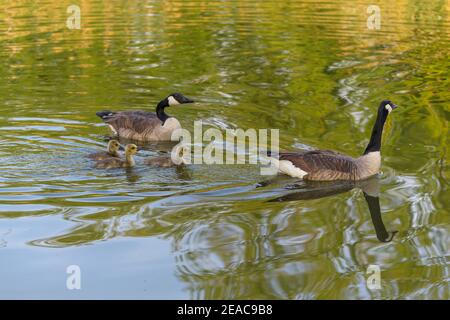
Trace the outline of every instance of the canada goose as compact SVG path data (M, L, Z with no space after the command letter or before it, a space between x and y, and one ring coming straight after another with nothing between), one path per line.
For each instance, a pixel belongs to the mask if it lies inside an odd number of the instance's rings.
M280 152L279 159L270 159L278 169L278 171L291 176L308 180L328 181L335 180L359 180L367 178L378 173L381 165L381 157L380 153L382 133L385 122L390 112L398 107L389 100L384 100L380 104L370 140L362 156L354 158L329 150L317 150L301 153Z
M102 111L96 113L111 129L118 136L132 140L143 141L171 141L172 132L182 127L176 118L168 116L165 112L165 108L171 106L195 102L179 93L174 93L159 102L156 108L156 113L138 110L136 111L124 111L120 112Z
M181 147L177 145L172 152L173 153L169 156L161 156L145 160L144 163L148 165L160 167L172 167L181 166L187 164L187 161L184 156L185 155L189 152L189 150L186 146Z
M95 166L97 168L109 169L111 168L132 167L135 165L135 161L134 161L133 157L137 152L137 146L133 144L128 144L125 148L125 159L122 159L113 157L107 158L103 160L97 162Z
M107 151L93 153L88 155L88 158L99 161L102 160L112 157L119 158L120 156L118 151L120 147L120 143L116 140L110 140L107 147Z

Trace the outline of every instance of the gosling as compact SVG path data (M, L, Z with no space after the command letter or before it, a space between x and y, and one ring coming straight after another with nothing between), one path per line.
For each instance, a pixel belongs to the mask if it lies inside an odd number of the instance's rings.
M119 141L115 140L110 140L107 147L107 151L98 152L94 153L88 155L88 158L98 161L104 160L112 157L115 158L120 158L119 152L118 151L120 147Z
M178 166L172 160L170 156L160 156L154 158L145 160L145 164L152 166L166 168Z
M144 163L151 166L166 168L181 166L187 164L187 161L184 156L188 154L189 150L187 147L183 146L184 147L176 146L174 150L170 156L161 156L145 160Z
M135 163L133 156L137 153L137 146L134 144L128 144L125 148L125 159L123 159L112 157L102 160L97 162L95 166L97 168L105 169L118 168L123 168L132 167L136 164Z

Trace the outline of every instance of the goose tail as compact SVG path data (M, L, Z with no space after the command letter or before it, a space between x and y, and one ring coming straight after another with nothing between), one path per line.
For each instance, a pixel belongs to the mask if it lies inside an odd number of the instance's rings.
M282 156L280 153L271 151L267 150L269 151L266 151L266 156L265 158L262 154L262 158L266 160L280 172L290 176L292 177L304 179L302 178L308 173L297 167L290 161L280 157Z

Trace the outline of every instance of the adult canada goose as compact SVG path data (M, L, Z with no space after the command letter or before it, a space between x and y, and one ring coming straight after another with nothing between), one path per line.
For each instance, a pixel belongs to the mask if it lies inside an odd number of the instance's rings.
M88 158L99 161L102 160L112 157L119 158L120 156L118 151L120 147L120 143L116 140L110 140L107 147L107 151L93 153L88 155Z
M114 168L133 167L135 164L133 157L137 152L137 146L133 144L128 144L125 148L125 159L123 159L112 157L102 160L97 162L95 166L96 168L100 168L107 169Z
M101 111L96 113L111 129L116 135L127 139L141 141L171 141L172 132L181 128L180 122L176 118L168 116L165 112L166 107L182 104L195 102L179 93L174 93L159 102L156 108L156 113L138 110L136 111L123 111L119 112L107 111Z
M279 159L272 158L269 160L277 166L279 171L291 176L308 180L328 181L335 180L359 180L367 178L378 173L380 168L381 160L380 152L383 128L386 120L390 112L398 107L389 100L384 100L380 104L370 140L362 156L354 158L333 151L325 150L317 150L301 153L280 152Z
M189 148L185 147L186 146L181 147L177 145L170 156L161 156L145 160L144 163L148 165L160 167L172 167L181 166L187 164L187 161L184 156L185 155L189 152Z

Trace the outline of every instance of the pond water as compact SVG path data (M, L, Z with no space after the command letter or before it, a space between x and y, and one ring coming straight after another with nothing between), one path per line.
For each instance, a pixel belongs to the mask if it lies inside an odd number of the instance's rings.
M363 1L146 1L75 1L81 7L81 30L66 28L68 1L27 1L1 2L0 8L0 298L74 298L305 299L339 299L450 298L449 236L450 180L449 160L450 78L450 1L376 1L381 10L381 29L370 30L367 26L367 2ZM280 150L331 149L354 156L360 155L367 144L379 102L389 98L399 106L389 119L384 138L382 173L363 183L326 183L310 184L287 177L262 177L257 165L190 165L179 168L156 168L143 165L144 159L167 152L166 145L145 145L139 152L135 169L97 170L85 155L104 148L109 130L94 113L100 110L153 109L158 101L176 90L197 101L169 110L189 130L199 118L210 128L280 128ZM82 290L66 289L67 266L80 266ZM370 264L380 267L381 289L370 289L366 284Z

